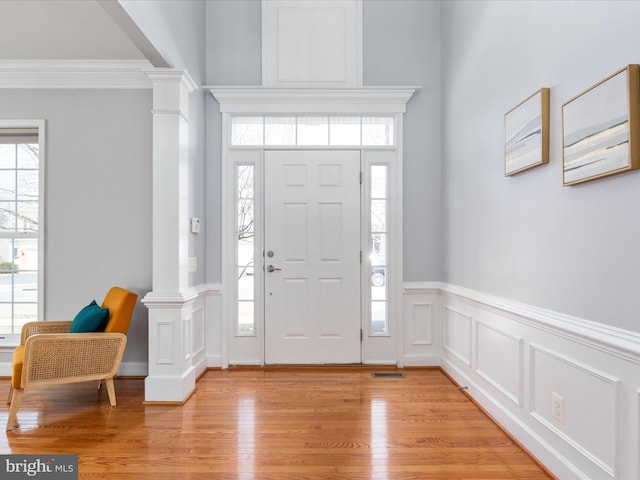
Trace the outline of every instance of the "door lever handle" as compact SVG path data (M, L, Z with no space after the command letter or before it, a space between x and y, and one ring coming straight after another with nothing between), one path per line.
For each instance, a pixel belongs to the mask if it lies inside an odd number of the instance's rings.
M272 265L268 265L267 268L267 272L281 271L282 270L281 268L277 268Z

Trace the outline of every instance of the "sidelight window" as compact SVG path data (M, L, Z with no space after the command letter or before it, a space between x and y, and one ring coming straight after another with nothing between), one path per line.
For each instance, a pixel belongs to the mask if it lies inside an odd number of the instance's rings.
M236 170L236 218L237 248L236 259L237 281L237 335L255 335L254 290L255 227L254 216L255 197L254 184L254 167L250 165L237 165Z
M370 170L370 279L371 302L370 306L371 314L371 335L389 335L388 310L388 284L387 280L388 268L388 208L389 203L388 192L388 165L371 165Z

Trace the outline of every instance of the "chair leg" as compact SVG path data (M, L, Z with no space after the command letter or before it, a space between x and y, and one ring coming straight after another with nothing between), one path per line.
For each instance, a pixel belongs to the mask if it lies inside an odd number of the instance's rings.
M10 405L12 401L13 392L13 388L11 385L10 387L7 400L7 405Z
M18 408L20 404L24 389L14 389L13 391L11 404L9 410L6 428L7 431L11 431L17 422L17 414Z
M114 380L113 378L109 378L104 380L104 381L106 385L110 403L112 407L116 406L116 397L114 384Z

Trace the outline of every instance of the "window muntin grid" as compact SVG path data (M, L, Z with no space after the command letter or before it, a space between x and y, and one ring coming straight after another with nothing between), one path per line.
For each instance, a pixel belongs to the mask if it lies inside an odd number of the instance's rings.
M13 129L0 129L0 335L19 335L24 323L38 320L39 280L39 238L40 156L37 130L33 128L31 133L23 132L16 133Z
M370 264L370 310L371 314L370 323L370 335L389 335L388 302L388 251L387 247L388 241L388 210L389 206L388 189L388 179L389 173L387 165L370 165L370 220L369 224L370 234L370 250L369 254Z
M302 115L300 116L232 116L231 121L231 146L394 146L395 120L393 116L339 116Z

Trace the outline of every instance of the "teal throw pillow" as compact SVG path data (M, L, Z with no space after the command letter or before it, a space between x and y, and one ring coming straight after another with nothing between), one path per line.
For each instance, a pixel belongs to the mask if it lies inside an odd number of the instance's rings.
M109 312L108 308L103 308L97 304L95 300L86 306L77 314L72 322L70 332L73 333L100 332L104 331L108 320Z

